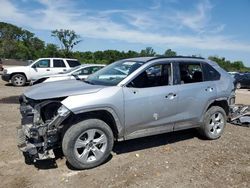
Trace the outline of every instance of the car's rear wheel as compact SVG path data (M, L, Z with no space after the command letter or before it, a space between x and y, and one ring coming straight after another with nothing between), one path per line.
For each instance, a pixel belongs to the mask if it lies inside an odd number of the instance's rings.
M208 109L205 115L203 125L199 128L200 133L208 139L215 140L213 139L218 139L222 134L226 125L226 114L223 108L222 108L218 106L212 106L212 107Z
M11 79L12 84L15 86L24 86L26 82L26 77L22 74L14 74Z
M98 119L89 119L78 123L72 126L68 129L64 135L62 145L63 152L65 156L68 161L74 168L79 169L86 169L95 167L103 163L107 159L111 152L113 147L113 142L114 142L112 130L110 128L106 123Z

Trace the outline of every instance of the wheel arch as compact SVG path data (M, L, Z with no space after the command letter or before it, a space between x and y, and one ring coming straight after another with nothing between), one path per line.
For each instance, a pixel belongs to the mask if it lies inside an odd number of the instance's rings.
M28 80L28 79L25 73L23 72L13 72L12 74L11 72L10 78L11 80L13 76L17 74L21 74L25 76L27 82Z
M208 110L213 106L218 106L222 108L223 108L226 113L227 117L229 115L229 111L230 111L227 99L222 99L218 100L215 100L210 103L207 108L206 111Z
M118 117L114 111L112 109L108 108L101 108L99 109L95 109L77 112L73 112L65 121L70 123L68 127L65 129L68 129L72 123L72 120L74 123L79 122L88 119L99 119L105 122L111 129L114 135L114 138L117 140L123 139L124 129Z

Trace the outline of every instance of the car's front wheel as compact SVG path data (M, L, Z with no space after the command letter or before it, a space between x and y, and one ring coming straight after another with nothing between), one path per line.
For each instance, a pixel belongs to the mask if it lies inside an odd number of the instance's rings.
M24 86L26 82L26 77L22 74L14 74L11 79L12 84L15 86Z
M212 106L212 107L208 109L205 115L203 124L200 128L199 130L202 135L211 140L218 139L222 134L226 125L226 114L223 108L222 108L218 106Z
M68 161L74 168L79 169L86 169L95 167L103 163L108 157L112 151L113 145L114 140L112 131L106 123L101 120L97 119L87 119L72 126L68 129L64 135L62 145L63 152L65 156Z

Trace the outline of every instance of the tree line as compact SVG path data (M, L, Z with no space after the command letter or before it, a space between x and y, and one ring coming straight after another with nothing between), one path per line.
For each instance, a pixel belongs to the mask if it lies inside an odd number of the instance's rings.
M57 38L61 45L60 47L55 44L49 43L46 44L44 41L35 36L35 34L29 31L8 23L0 22L0 58L16 59L29 60L33 60L42 57L67 57L79 59L78 60L83 63L94 63L109 64L115 61L120 59L136 57L157 56L161 55L169 57L172 57L180 54L168 48L163 54L157 54L152 47L148 47L143 49L139 52L131 50L127 51L110 50L98 51L93 52L89 51L82 52L80 51L73 51L74 46L81 42L80 36L76 34L73 30L67 30L61 29L52 31L50 36ZM209 59L216 62L223 68L227 71L239 71L243 72L250 71L250 68L244 66L244 63L241 61L235 61L233 62L225 59L224 57L210 56Z

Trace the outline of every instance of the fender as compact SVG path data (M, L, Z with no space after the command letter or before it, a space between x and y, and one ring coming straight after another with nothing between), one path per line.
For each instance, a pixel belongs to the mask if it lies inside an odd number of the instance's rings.
M206 106L203 111L203 114L200 120L200 122L203 122L204 117L207 110L210 105L215 102L226 101L227 101L227 105L228 103L228 98L226 97L219 97L221 98L217 98L213 100L208 101L207 105Z
M115 121L116 126L118 133L118 139L120 140L124 140L123 135L124 137L125 127L124 129L124 124L121 123L121 121L118 116L114 109L113 109L110 107L102 107L100 108L88 108L75 111L72 111L72 113L76 115L79 114L89 112L99 111L101 110L108 111L113 117Z

